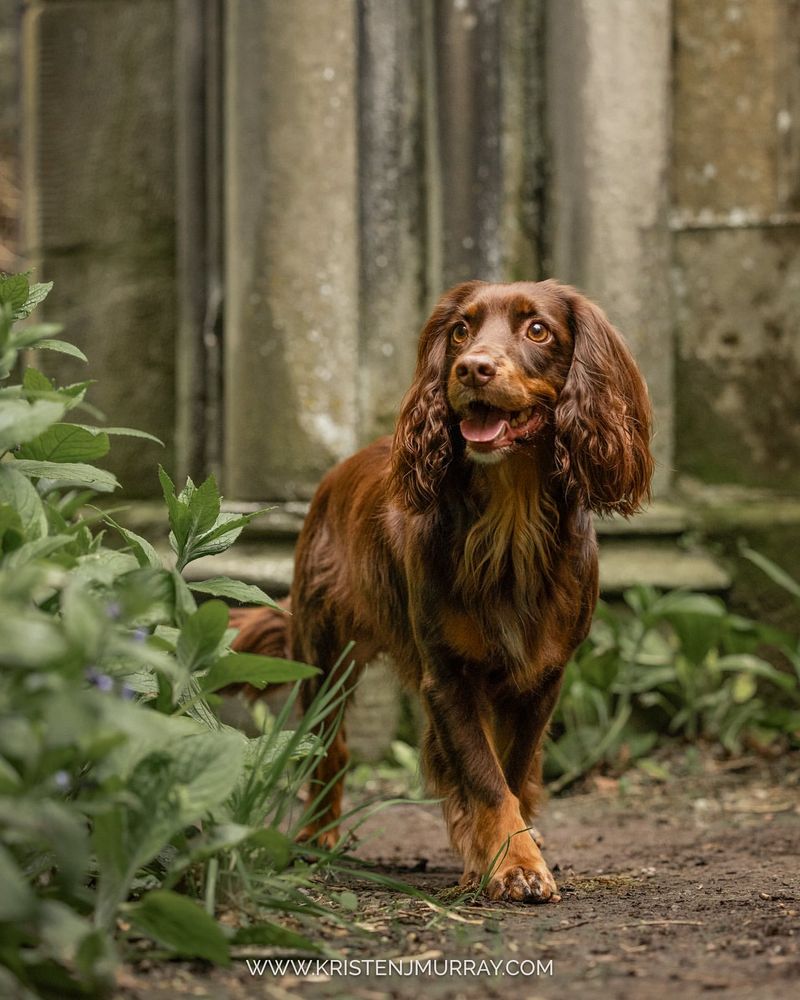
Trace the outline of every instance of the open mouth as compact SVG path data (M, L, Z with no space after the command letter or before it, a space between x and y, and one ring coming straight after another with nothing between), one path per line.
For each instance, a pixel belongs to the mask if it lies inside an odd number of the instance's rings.
M540 409L532 406L518 411L508 411L473 400L469 405L467 413L460 422L461 434L473 449L480 451L492 451L507 447L517 440L531 436L542 423L543 415Z

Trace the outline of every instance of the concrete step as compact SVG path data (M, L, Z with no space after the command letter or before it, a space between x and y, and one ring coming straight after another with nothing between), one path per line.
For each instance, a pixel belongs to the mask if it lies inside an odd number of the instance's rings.
M694 519L685 506L668 500L657 500L635 518L627 519L617 516L595 519L599 536L627 536L660 538L680 535L694 526ZM240 514L251 513L264 508L269 508L244 529L242 539L296 539L310 505L305 501L251 503L225 501L222 510ZM120 516L120 520L129 528L150 537L166 534L164 505L156 501L133 501Z
M796 500L765 495L731 493L719 490L692 497L690 501L656 500L641 514L629 520L618 517L596 519L600 544L601 589L605 595L616 595L634 584L650 585L660 589L684 588L721 594L731 587L731 577L724 564L696 540L712 534L719 524L745 528L772 522L800 523L800 505ZM244 530L240 542L228 552L190 564L186 575L194 581L221 574L259 585L273 596L283 596L290 588L293 569L293 547L309 505L305 501L270 503L225 503L224 509L239 513L251 512L265 506L271 508ZM162 504L150 501L133 503L119 517L127 526L154 540L161 538L166 551L166 528Z
M683 588L700 592L722 593L729 589L732 581L729 572L718 559L701 547L685 550L674 543L664 544L629 540L613 541L600 538L600 586L604 596L618 595L633 585L647 585L664 590Z
M266 541L260 544L246 543L237 544L227 551L215 556L204 557L189 564L183 574L189 581L198 581L218 576L227 576L242 582L259 586L274 598L284 596L290 590L293 572L293 546L292 542ZM169 551L161 548L162 553Z
M692 590L717 593L727 591L732 581L725 567L709 553L701 548L686 550L671 542L655 542L605 538L600 542L600 567L601 589L605 595L615 595L636 584L648 585L661 589L687 588ZM190 581L224 575L260 586L271 596L283 596L290 589L293 570L293 546L288 542L265 541L259 544L241 543L224 553L198 560L187 567L185 574Z

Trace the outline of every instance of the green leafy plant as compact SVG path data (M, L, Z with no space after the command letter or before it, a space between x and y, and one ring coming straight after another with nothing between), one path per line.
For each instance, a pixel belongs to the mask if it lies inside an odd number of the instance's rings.
M730 612L718 597L678 591L661 594L648 587L635 587L624 593L627 613L600 604L590 636L568 666L546 758L551 787L558 791L598 764L616 765L645 758L663 735L719 742L728 752L738 752L747 742L766 746L778 739L800 745L800 659L796 639ZM793 671L781 669L771 661L785 656L795 667Z
M310 937L264 918L271 913L291 912L298 924L333 915L304 892L318 866L330 864L331 853L298 849L292 837L315 809L298 805L298 791L326 746L318 734L324 718L341 710L346 670L336 683L324 683L306 715L293 731L284 730L300 680L317 672L306 664L232 652L227 607L218 597L272 605L261 589L221 577L187 584L181 572L192 560L227 549L253 516L224 513L214 479L176 489L164 469L160 473L175 561L166 563L151 544L88 501L117 487L115 476L91 463L107 454L111 435L139 432L77 423L74 413L91 410L85 398L89 382L59 387L32 366L25 368L17 385L8 378L31 347L82 357L53 324L20 325L51 287L15 275L0 279L0 647L0 992L46 996L99 995L110 988L119 950L148 937L168 952L225 964L238 946L268 943L316 951ZM293 682L284 711L254 740L220 723L213 711L215 691L242 682L254 686ZM237 927L217 923L217 911L237 900ZM121 536L123 549L109 548L103 533L110 528Z

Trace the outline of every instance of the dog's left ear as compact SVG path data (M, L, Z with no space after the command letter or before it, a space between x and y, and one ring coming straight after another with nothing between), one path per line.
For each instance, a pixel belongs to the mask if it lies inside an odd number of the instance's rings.
M412 385L402 403L393 439L391 464L390 495L400 507L411 513L425 513L437 504L442 482L453 457L452 425L453 419L446 396L446 369L448 331L454 321L456 308L483 283L477 280L456 285L443 295L435 307L420 336L416 371Z
M573 355L569 373L555 409L556 451L557 470L567 490L596 512L606 514L615 512L628 516L639 510L643 501L649 498L654 462L650 451L651 409L646 385L624 341L601 310L577 292L571 292L571 325L574 341Z

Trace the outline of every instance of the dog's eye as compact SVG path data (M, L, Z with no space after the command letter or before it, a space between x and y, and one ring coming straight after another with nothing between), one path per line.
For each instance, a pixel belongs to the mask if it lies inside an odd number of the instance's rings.
M527 334L528 339L541 344L550 338L550 331L545 325L538 321L533 323L528 327Z
M466 325L463 323L458 323L451 331L451 340L453 344L460 345L464 343L468 336L468 331Z

